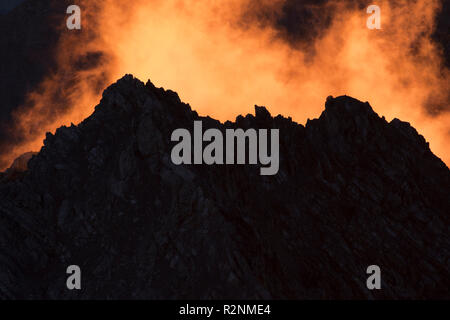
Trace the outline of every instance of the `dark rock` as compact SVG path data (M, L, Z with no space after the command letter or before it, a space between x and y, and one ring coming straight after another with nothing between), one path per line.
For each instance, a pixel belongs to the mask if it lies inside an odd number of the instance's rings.
M48 135L42 150L29 161L29 170L11 179L3 179L0 186L0 298L50 299L123 298L201 298L311 298L324 299L449 298L450 274L450 171L442 161L432 154L425 140L408 124L396 119L389 123L375 113L369 105L349 97L328 98L322 115L303 126L281 116L273 118L265 108L256 107L254 116L238 117L236 122L221 123L213 119L200 117L174 93L141 82L128 75L107 89L94 113L78 126L60 128L55 135ZM280 170L276 176L260 176L258 165L188 165L174 166L170 160L171 134L177 128L192 129L194 120L202 119L204 128L257 128L263 126L280 129ZM82 272L82 291L66 290L66 269L71 264L80 265ZM382 290L369 291L366 287L366 268L374 263L382 269Z

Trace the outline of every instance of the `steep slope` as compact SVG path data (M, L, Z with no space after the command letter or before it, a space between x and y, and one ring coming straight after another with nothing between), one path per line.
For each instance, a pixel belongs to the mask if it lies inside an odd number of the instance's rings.
M43 149L28 162L29 171L0 177L0 298L151 298L437 298L449 298L450 274L449 266L450 248L450 172L443 162L432 154L425 140L408 124L395 119L389 123L375 113L369 105L348 97L328 98L322 115L303 126L281 116L272 117L264 107L255 107L255 115L239 116L236 121L223 124L213 119L200 117L173 92L155 88L149 81L146 85L128 74L106 90L94 113L79 125L59 128L55 135L48 134ZM260 176L258 165L174 165L171 161L171 133L178 128L193 128L193 120L203 120L203 128L278 128L280 132L280 170L276 176ZM74 263L82 269L82 291L66 290L66 268ZM382 290L369 291L366 287L366 268L374 263L382 269Z

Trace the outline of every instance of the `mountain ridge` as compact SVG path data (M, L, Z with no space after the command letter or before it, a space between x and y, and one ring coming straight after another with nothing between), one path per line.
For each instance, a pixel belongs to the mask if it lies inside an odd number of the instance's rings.
M12 177L0 177L0 298L82 299L93 298L199 299L248 298L344 299L431 298L448 298L450 243L449 193L450 171L441 160L431 153L427 143L409 124L396 119L389 122L377 115L368 104L346 96L328 98L321 116L302 125L280 115L272 117L266 108L255 106L255 115L238 116L235 121L222 123L209 117L201 117L173 91L156 88L150 81L145 84L128 74L107 89L92 115L76 126L60 127L54 135L49 133L40 152L28 162L29 169ZM280 132L280 172L274 176L260 176L258 165L173 165L170 159L170 135L177 127L192 130L194 120L202 120L204 128L278 128ZM66 290L66 268L73 264L79 265L83 274L81 291ZM366 287L366 267L375 264L382 268L382 290L369 291Z

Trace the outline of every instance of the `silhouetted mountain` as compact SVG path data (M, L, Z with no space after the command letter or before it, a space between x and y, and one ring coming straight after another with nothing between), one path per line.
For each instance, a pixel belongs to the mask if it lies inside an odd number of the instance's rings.
M24 103L26 94L38 88L38 84L46 77L55 72L57 67L56 58L56 53L58 41L63 33L68 31L65 29L66 11L67 7L73 3L68 0L24 0L18 7L4 15L0 15L0 42L1 46L0 55L0 99L1 103L0 112L0 145L3 149L10 145L11 140L20 141L24 137L12 135L6 128L11 122L11 112ZM324 32L329 26L333 6L323 6L327 1L312 1L286 0L273 23L279 34L293 46L299 45L302 49L313 48L312 42ZM450 0L443 0L441 10L436 20L436 28L433 38L442 45L444 53L446 65L450 65L449 33ZM102 52L90 52L85 56L80 57L80 64L75 63L74 69L97 65L103 62ZM267 23L267 12L251 12L251 5L248 14L242 19L248 23L262 24ZM76 73L65 71L68 84L67 92L71 92L70 84L77 81ZM368 1L360 0L356 2L363 8L372 3ZM5 3L5 9L12 7L15 1L11 0ZM55 107L63 108L65 103L55 103ZM54 101L58 102L66 97L57 96ZM3 145L4 140L9 143ZM254 14L255 18L249 19ZM87 61L86 66L82 65Z
M281 116L273 117L264 107L256 107L255 115L239 116L235 122L221 123L208 117L200 117L172 91L165 91L127 75L107 89L94 113L79 125L59 128L54 135L49 133L40 152L28 161L28 171L0 176L0 298L126 298L236 298L449 298L450 272L448 263L450 256L450 171L441 160L432 154L425 140L409 124L396 119L389 123L375 113L369 105L348 97L328 98L322 115L303 126ZM280 136L280 170L276 176L260 176L259 165L174 165L171 161L171 133L178 128L192 129L194 120L203 120L203 128L278 128ZM371 291L366 288L366 267L379 264L382 272L382 289ZM66 287L68 265L80 265L82 272L82 290L69 291Z

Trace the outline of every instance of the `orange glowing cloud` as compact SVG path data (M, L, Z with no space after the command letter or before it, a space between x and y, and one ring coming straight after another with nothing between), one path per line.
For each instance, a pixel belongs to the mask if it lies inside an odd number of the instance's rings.
M85 0L82 10L90 13L83 26L90 29L95 36L66 35L61 42L58 57L60 67L57 74L50 77L42 84L40 91L31 93L35 106L16 114L16 130L28 130L34 128L23 144L16 145L14 150L6 155L11 162L18 154L40 147L45 131L53 131L60 125L79 122L90 114L101 96L97 87L112 82L128 72L143 80L150 79L156 85L174 90L199 113L222 120L231 120L239 114L251 112L253 104L266 105L272 113L288 116L301 123L319 116L327 96L346 94L371 103L375 111L389 120L395 117L411 123L430 142L431 150L449 164L450 151L446 142L449 134L450 118L449 111L430 116L427 110L431 102L448 111L449 71L443 67L439 48L431 40L435 17L440 8L439 0L400 1L395 5L385 0L376 3L381 7L382 30L370 30L366 27L367 13L359 8L343 5L341 1L330 1L336 8L331 24L310 46L313 55L285 40L271 24L242 23L247 9L264 5L276 13L284 1L264 1L234 0L221 2L209 0L185 1L181 0L125 1L106 0L94 6ZM60 112L45 112L52 107L50 98L61 85L77 56L88 52L102 52L105 58L95 68L76 72L69 79L76 82L60 93L66 97L67 106ZM36 129L36 118L40 124Z

